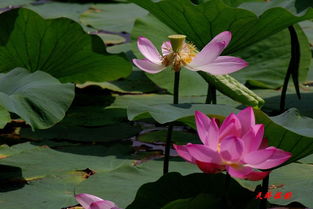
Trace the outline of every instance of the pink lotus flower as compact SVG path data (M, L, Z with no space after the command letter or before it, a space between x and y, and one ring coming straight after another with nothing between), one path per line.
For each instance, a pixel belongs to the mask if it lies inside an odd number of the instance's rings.
M214 118L210 119L204 114L198 111L196 111L195 115L197 130L199 136L203 144L173 145L180 156L189 162L196 164L204 173L217 173L226 170L232 176L238 178L252 180L260 180L266 177L270 171L258 171L254 169L271 169L285 162L291 157L291 153L279 149L272 146L268 147L264 144L265 140L263 140L264 128L263 124L255 124L255 119L252 107L248 107L237 114L232 113L225 119L219 128Z
M121 209L116 206L115 203L112 202L107 200L104 200L96 196L90 194L82 193L80 194L75 195L76 200L79 202L84 209Z
M216 36L198 53L194 45L188 43L184 43L178 52L174 52L170 41L164 42L162 45L162 57L151 41L144 37L139 37L137 42L138 48L145 58L146 59L133 59L133 63L140 69L151 74L157 73L169 66L172 66L175 71L179 71L182 66L193 71L204 71L214 75L219 75L228 74L239 70L247 66L247 62L239 58L231 56L220 56L220 55L230 42L232 35L230 31L224 31Z

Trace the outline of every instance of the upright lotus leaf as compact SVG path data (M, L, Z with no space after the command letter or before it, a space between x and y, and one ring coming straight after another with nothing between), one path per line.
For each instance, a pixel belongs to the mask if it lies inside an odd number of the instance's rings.
M4 128L7 123L11 121L10 113L4 108L5 107L0 106L0 129Z
M251 86L262 88L267 88L276 89L282 86L284 82L285 75L287 71L291 55L290 39L290 35L287 29L286 29L266 39L235 53L234 55L241 57L249 62L249 66L245 69L232 74L235 78L242 82L247 82ZM298 25L295 25L296 32L299 40L301 58L300 56L299 75L298 77L300 82L305 82L309 69L312 56L307 37Z
M0 74L0 105L10 112L14 113L21 117L28 124L34 129L43 129L51 127L65 117L65 113L73 101L74 95L74 85L70 84L62 84L50 75L44 72L38 71L32 73L22 68L17 68L5 74Z
M263 123L265 126L265 136L269 141L269 145L275 146L287 151L292 152L292 158L290 158L288 162L292 162L298 160L311 154L313 154L313 118L303 117L299 114L298 110L292 108L280 115L273 117L268 116L260 110L255 110L256 119L258 123Z
M131 65L123 56L117 55L109 55L106 51L103 41L99 37L85 33L79 24L69 19L65 18L49 19L45 20L37 14L27 9L22 8L16 9L0 14L0 72L5 72L10 70L15 67L23 67L33 72L39 70L49 73L63 82L72 82L79 83L87 81L101 81L114 80L122 77L126 77L131 71Z
M254 44L250 44L247 48L241 49L232 55L242 58L248 62L249 66L231 75L243 82L248 81L251 85L263 88L278 88L282 86L290 58L290 36L287 29L268 37L264 40ZM137 39L138 36L144 36L150 39L157 46L161 46L162 42L167 39L167 35L179 33L153 16L146 16L146 17L138 19L132 32L133 39ZM202 95L206 94L207 89L203 87L205 82L201 80L200 76L192 72L182 70L181 81L180 95ZM311 59L311 54L307 39L299 27L297 27L297 31L301 48L301 55L299 77L301 82L305 80ZM174 77L170 70L155 74L148 74L147 76L154 82L161 87L166 89L172 92L172 86L171 84ZM190 37L186 37L193 43L196 41ZM234 33L231 43L235 42L235 34ZM227 94L228 96L236 94ZM201 28L205 29L206 25ZM258 76L261 72L262 76ZM135 45L133 49L137 48Z
M283 8L271 8L259 16L247 10L236 8L232 8L226 5L221 0L213 0L197 5L192 4L190 0L178 0L176 1L166 0L155 3L150 0L130 0L133 2L143 7L177 33L184 34L200 49L204 47L213 37L222 31L229 30L233 33L233 38L229 46L225 49L224 53L227 54L233 53L252 44L262 40L298 22L308 19L313 18L313 9L309 9L305 14L298 16L293 15L287 10Z
M149 209L160 209L179 208L177 207L168 207L168 204L173 204L172 202L182 199L193 198L199 198L199 194L208 194L205 196L212 196L205 201L203 200L202 204L214 206L217 208L221 208L226 205L222 199L225 193L225 174L202 174L198 173L185 176L177 173L169 173L155 182L146 184L140 187L133 203L125 209L145 209L149 204ZM228 194L230 203L234 209L244 209L250 200L254 199L255 194L239 186L239 184L232 179L229 186ZM200 208L204 208L201 204ZM199 207L189 207L192 208L197 208ZM214 199L211 199L213 195Z

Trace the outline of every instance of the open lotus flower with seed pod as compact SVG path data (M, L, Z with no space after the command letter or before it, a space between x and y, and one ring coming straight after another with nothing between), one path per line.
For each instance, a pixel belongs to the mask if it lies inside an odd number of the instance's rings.
M255 124L255 119L253 109L249 107L236 114L232 113L224 120L220 127L218 125L214 118L211 119L204 114L198 111L195 114L196 125L198 134L203 144L174 145L177 152L181 157L188 161L197 165L204 173L217 173L225 170L232 176L238 178L252 180L260 180L266 177L270 171L259 171L256 169L270 169L278 166L286 161L291 157L290 153L271 146L268 147L265 139L263 139L264 129L263 124Z
M84 209L121 209L116 206L115 203L112 202L107 200L104 200L96 196L90 194L82 193L80 194L75 195L76 200L79 202Z
M162 45L162 56L158 51L151 41L144 37L139 37L137 42L138 48L145 58L143 59L133 59L133 63L140 69L149 73L158 73L170 65L175 71L179 71L183 67L193 71L204 71L214 75L219 75L228 74L239 70L249 65L243 59L231 56L220 56L220 55L230 42L232 35L230 31L225 31L215 36L199 53L193 44L185 43L185 36L181 35L175 35L169 36L171 41L164 42Z

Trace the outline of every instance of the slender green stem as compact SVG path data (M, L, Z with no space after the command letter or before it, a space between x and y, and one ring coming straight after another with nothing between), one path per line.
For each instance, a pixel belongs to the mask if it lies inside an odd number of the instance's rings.
M208 84L208 89L207 91L206 102L204 103L209 104L216 104L216 90L215 86L214 86L210 84Z
M171 149L171 141L173 129L173 125L171 123L168 127L166 142L165 150L165 154L163 164L163 175L168 173L169 167L170 147Z
M163 175L168 173L169 169L169 163L170 153L172 134L173 130L173 126L171 123L168 127L168 131L166 140L165 153L163 165ZM178 104L179 100L179 85L180 75L180 71L176 72L175 71L174 85L174 89L173 104Z
M262 190L261 188L262 196L263 196L268 192L269 182L269 175L263 179L262 184ZM263 198L260 203L260 209L266 209L267 207L267 199L263 197Z
M180 75L180 71L176 72L175 71L174 86L174 91L173 104L178 104L179 92L179 87Z
M289 31L291 40L291 56L287 72L286 73L283 86L281 95L280 100L280 110L282 113L285 109L286 95L288 84L290 77L291 76L292 76L296 91L298 98L300 99L301 97L299 88L298 75L300 63L300 46L296 30L293 26L288 26Z
M227 171L226 173L225 179L224 190L224 194L223 198L224 206L223 208L225 209L229 209L231 206L229 205L231 205L229 201L229 189L230 185L231 177L228 173Z

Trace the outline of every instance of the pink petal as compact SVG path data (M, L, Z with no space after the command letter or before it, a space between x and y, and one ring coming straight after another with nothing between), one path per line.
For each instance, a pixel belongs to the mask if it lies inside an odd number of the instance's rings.
M140 69L146 72L154 74L159 72L163 70L166 67L160 64L156 64L152 62L147 59L134 59L132 60L135 65Z
M90 209L118 209L114 203L110 201L106 200L102 200L102 201L93 202L90 206Z
M218 56L215 61L212 61L212 62L205 65L199 66L191 66L191 62L188 67L187 65L186 68L187 68L194 71L203 71L209 73L213 75L223 75L232 73L237 71L249 65L248 64L247 62L240 58L228 56ZM192 69L188 68L190 65Z
M264 149L270 146L268 144L268 139L267 138L263 138L260 147L259 145L259 149Z
M249 167L240 166L242 167L235 168L231 166L226 166L226 169L230 176L243 179L250 173L254 170L253 169Z
M187 149L191 156L197 161L199 161L207 163L221 164L221 159L218 153L219 152L214 151L210 149L204 145L196 144L191 144L187 146Z
M232 137L227 137L222 140L220 146L220 154L224 161L236 162L240 160L242 156L243 150L243 145L242 140L236 137L230 136Z
M208 146L211 149L215 151L217 150L217 148L219 137L219 129L216 123L215 119L211 119L201 112L200 111L196 111L195 114L196 123L197 127L197 131L200 138L203 143L204 144Z
M241 124L243 134L250 130L250 127L254 125L255 125L255 118L254 114L253 109L252 107L248 107L242 110L237 114L237 118L238 118Z
M271 171L263 171L265 172L257 171L252 171L251 173L247 174L245 178L246 180L257 181L264 179L267 175L268 176Z
M280 149L278 149L274 147L269 147L266 149L273 149L274 151L274 153L265 161L259 164L253 165L254 168L261 169L270 169L275 167L285 162L291 157L291 153L284 151Z
M266 177L270 172L270 171L265 172L261 172L255 171L250 167L241 167L235 168L230 166L226 166L227 172L233 177L255 181L257 181L262 179Z
M190 155L187 149L187 146L189 145L175 145L174 143L173 147L174 145L174 148L179 156L186 160L187 161L193 163L195 163L195 159Z
M267 160L274 154L275 150L273 149L268 148L266 149L254 151L251 152L246 154L243 159L246 164L249 164L249 166L254 167L254 165L262 163Z
M226 117L226 118L223 122L220 128L220 136L219 136L221 140L225 137L228 136L235 136L240 137L241 135L241 126L240 122L237 117L234 113L231 113L230 115Z
M206 65L210 63L216 59L222 52L224 49L229 43L231 39L232 34L228 31L224 31L213 38L201 51L197 54L189 65L189 66L195 70L197 70L198 67Z
M243 135L242 140L244 143L245 153L247 153L258 150L263 140L264 130L264 125L262 124L257 124L255 125L250 127L250 130Z
M162 60L161 61L161 57L158 51L150 40L144 37L139 37L137 43L138 48L142 54L143 55L144 55L146 59L147 59L151 62L155 64L161 64Z
M170 41L165 41L167 42L163 42L161 49L162 47L162 55L165 56L171 53L172 53L172 47Z
M80 194L75 195L76 200L77 200L84 209L90 209L90 205L94 202L102 201L104 200L96 196L90 194L82 193Z
M208 173L213 174L218 173L225 170L225 166L223 165L216 164L212 163L208 163L199 161L196 161L197 166L205 173Z

